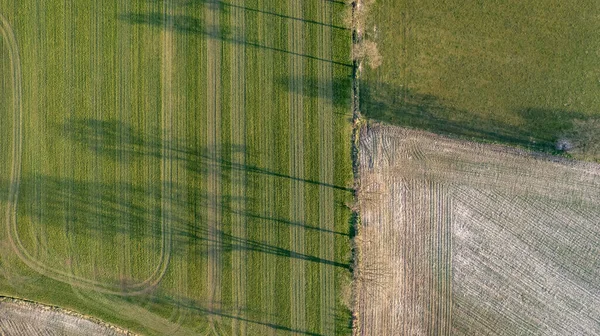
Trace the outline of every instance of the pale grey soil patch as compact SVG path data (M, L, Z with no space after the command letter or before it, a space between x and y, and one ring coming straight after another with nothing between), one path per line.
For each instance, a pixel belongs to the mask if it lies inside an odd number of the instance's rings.
M360 137L359 206L362 224L357 237L356 301L357 335L600 335L600 213L600 166L557 158L494 145L486 145L444 138L433 134L388 126L372 125L362 128Z
M131 333L102 323L81 315L58 308L10 298L0 298L0 335L34 336L39 335L49 336L56 335L66 336L73 335L99 335L108 336L131 335Z

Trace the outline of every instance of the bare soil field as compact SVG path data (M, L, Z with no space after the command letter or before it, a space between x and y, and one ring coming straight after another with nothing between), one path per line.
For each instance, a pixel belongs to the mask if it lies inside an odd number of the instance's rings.
M363 127L360 134L359 207L361 222L356 239L357 259L355 290L355 335L596 335L600 333L600 236L600 165L570 161L501 146L480 144L450 139L424 132L376 124Z
M37 304L31 302L8 298L0 298L0 335L30 336L41 335L102 335L107 336L132 335L128 332L93 321L88 319L83 316L53 307Z

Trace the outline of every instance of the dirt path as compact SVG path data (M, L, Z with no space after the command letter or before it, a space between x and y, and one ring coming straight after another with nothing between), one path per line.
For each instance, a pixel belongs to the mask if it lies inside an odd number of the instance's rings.
M170 261L171 243L171 220L174 215L174 211L171 201L173 198L173 157L173 128L172 124L173 114L173 84L174 32L170 29L163 29L161 32L162 52L161 59L161 93L162 98L161 115L162 142L161 155L161 205L162 211L161 226L163 239L162 242L162 257L161 255L162 274L165 273ZM172 24L170 17L165 14L168 12L170 1L165 1L163 10L166 24Z
M5 335L27 336L48 335L104 335L110 336L125 335L132 335L124 330L110 326L99 321L79 314L54 307L39 304L28 301L19 300L5 297L0 297L0 334Z
M304 223L305 204L304 185L300 180L304 178L304 127L303 94L303 66L304 60L301 56L304 48L303 26L301 21L294 20L288 23L288 50L292 53L289 57L290 84L289 93L290 99L289 103L290 117L289 121L290 129L290 173L295 179L290 182L291 191L290 214L290 221L294 223ZM291 328L295 330L306 330L306 313L305 294L306 272L304 262L296 258L291 258ZM291 251L300 254L305 254L305 231L302 225L291 226ZM302 17L302 2L294 0L288 0L289 15L293 17Z

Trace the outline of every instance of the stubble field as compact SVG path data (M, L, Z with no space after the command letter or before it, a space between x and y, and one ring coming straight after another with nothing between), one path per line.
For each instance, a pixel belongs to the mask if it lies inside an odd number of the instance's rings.
M349 333L350 312L342 303L343 288L349 277L350 212L344 204L352 200L350 150L350 31L341 27L343 3L332 1L203 1L199 0L73 1L1 1L0 6L2 36L0 48L0 161L3 229L0 233L0 293L64 307L143 334L331 335Z
M598 165L576 162L493 145L484 145L449 139L428 133L375 124L362 128L360 137L359 202L361 224L356 240L358 247L355 291L356 335L595 335L600 333L600 248L599 207L600 169Z

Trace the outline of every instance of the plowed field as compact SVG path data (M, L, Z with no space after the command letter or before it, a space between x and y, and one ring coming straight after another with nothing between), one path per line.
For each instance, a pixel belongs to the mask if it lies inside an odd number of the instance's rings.
M363 128L360 138L360 180L359 205L362 223L357 238L359 253L356 274L356 293L357 335L597 335L600 331L600 231L600 166L550 157L500 146L477 144L449 139L428 133L389 126L374 125Z

